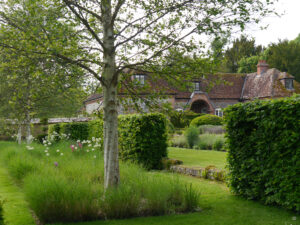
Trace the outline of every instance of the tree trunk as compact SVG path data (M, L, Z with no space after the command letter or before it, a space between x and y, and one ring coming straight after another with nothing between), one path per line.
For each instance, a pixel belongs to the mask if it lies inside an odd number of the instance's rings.
M118 105L117 98L117 86L112 86L110 87L104 87L103 91L104 97L104 160L105 174L104 179L105 179L104 183L105 189L118 186L120 178L119 172L118 149L118 118L117 103Z
M118 72L116 72L115 51L115 45L114 29L112 19L112 5L111 0L105 0L101 2L102 19L103 31L103 61L104 63L102 77L103 86L104 128L104 185L105 189L112 187L117 187L119 183L120 177L119 171L118 150L118 101L117 96Z
M31 120L29 111L27 111L26 120L25 119L26 123L25 125L26 127L26 140L27 144L31 144L32 140L31 129Z
M21 144L22 142L22 123L19 123L18 132L17 136L17 140L18 144Z

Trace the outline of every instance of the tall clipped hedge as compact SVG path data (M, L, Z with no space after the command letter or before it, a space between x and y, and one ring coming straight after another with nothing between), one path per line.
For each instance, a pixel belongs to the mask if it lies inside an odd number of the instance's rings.
M226 123L228 144L229 150L228 157L230 176L230 184L234 192L247 198L259 200L267 204L275 204L300 212L300 110L300 95L284 99L264 101L258 101L230 106L225 111L226 115L225 119Z
M82 123L76 122L72 123L63 123L51 125L48 126L48 135L51 135L54 131L59 134L65 134L69 135L70 139L75 140L84 140L88 139L89 133L88 134L89 129L88 127L88 123L80 122Z
M147 169L162 169L162 163L161 165L162 158L167 157L167 124L165 116L163 114L153 113L151 114L141 114L125 115L119 116L119 136L120 154L120 158L124 160L128 160L136 162L142 165Z

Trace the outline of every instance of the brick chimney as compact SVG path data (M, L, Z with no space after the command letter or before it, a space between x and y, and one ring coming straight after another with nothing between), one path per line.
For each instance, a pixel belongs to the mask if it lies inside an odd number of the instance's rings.
M265 60L259 60L259 61L257 65L257 74L259 75L264 73L269 69L269 65L267 64Z

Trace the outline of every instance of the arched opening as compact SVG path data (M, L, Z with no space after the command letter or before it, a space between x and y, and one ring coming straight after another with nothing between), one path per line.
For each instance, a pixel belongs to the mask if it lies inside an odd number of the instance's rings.
M196 100L198 101L194 101L191 106L191 110L196 113L205 113L205 114L209 113L209 107L208 103L202 100Z

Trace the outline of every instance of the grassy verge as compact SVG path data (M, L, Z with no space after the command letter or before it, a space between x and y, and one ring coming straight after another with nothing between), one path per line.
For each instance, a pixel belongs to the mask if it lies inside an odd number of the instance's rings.
M204 168L209 165L214 165L218 168L220 169L224 169L226 165L226 157L227 153L225 152L216 151L202 150L196 150L180 148L170 147L168 149L168 154L169 158L173 158L175 159L182 160L183 161L183 165L194 167L202 167Z
M31 213L29 209L28 204L25 200L23 192L17 187L9 177L9 176L6 170L4 169L2 164L0 164L0 195L2 200L4 200L3 211L3 215L5 223L5 225L34 225L35 223Z

